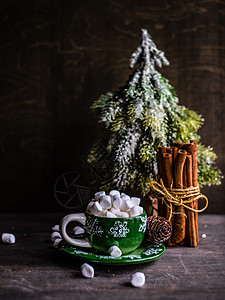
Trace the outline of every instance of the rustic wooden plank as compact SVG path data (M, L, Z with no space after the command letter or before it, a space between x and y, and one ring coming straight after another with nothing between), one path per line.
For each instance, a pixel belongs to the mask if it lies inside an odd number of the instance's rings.
M82 277L79 270L81 262L63 256L51 246L49 239L51 226L57 223L62 218L63 214L30 214L18 215L0 214L1 232L7 231L15 233L18 242L13 245L6 245L0 244L0 299L7 299L67 299L116 299L158 299L224 299L225 293L224 281L225 277L225 251L224 247L225 241L225 215L199 215L200 241L197 248L178 247L168 248L163 256L154 262L129 266L106 266L93 264L96 276L92 279L87 279ZM143 271L146 276L146 284L140 289L133 288L129 283L131 274L137 271ZM206 234L206 238L201 238L202 234Z

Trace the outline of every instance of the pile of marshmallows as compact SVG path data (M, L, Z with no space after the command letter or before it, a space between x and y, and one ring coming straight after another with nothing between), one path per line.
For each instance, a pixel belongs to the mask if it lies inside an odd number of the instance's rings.
M131 197L127 195L116 190L111 190L108 196L104 191L100 191L95 194L95 198L91 200L87 207L87 211L94 215L104 217L115 218L120 217L118 218L134 217L143 214L143 209L140 205L141 199L136 197Z

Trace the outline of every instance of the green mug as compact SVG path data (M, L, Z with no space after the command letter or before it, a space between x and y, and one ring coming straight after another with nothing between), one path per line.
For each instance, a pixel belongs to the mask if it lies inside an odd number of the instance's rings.
M90 248L92 247L104 253L108 254L109 249L111 246L115 246L119 247L122 252L122 254L126 254L134 250L142 243L145 233L146 229L147 217L146 212L138 216L133 217L121 218L112 218L92 215L90 212L86 212L84 213L80 213L70 214L66 216L61 220L60 227L62 236L69 244L80 247L86 247ZM86 239L81 239L69 237L66 231L67 224L73 221L77 221L82 224L86 235Z

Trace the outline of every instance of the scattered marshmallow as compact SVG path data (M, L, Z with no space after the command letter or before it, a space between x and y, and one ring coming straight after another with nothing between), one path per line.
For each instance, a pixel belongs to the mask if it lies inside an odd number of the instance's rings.
M81 234L85 233L85 231L82 227L78 226L75 226L72 231L73 231L73 233L74 235Z
M54 231L51 235L51 240L54 242L57 238L61 238L62 240L62 237L60 233L55 231L55 233Z
M108 211L107 211L105 216L109 218L115 218L118 217L114 214Z
M111 256L116 257L120 257L122 255L122 251L116 246L111 246L108 251Z
M120 212L120 209L118 208L111 207L109 211L110 212L116 215Z
M122 192L120 195L121 197L126 195L126 194Z
M116 215L118 216L116 217L125 218L129 217L129 214L126 212L120 212Z
M53 244L54 249L55 248L58 248L58 244L63 240L61 238L57 238L57 240L56 238Z
M2 236L2 242L8 244L14 244L16 241L16 239L14 235L10 233L3 233Z
M99 201L101 196L105 195L105 191L100 191L96 193L95 194L95 200Z
M139 206L133 206L132 208L131 206L129 213L130 217L134 217L140 215L139 210Z
M107 195L104 195L100 197L100 201L99 202L102 207L102 208L106 210L111 208L112 204L111 201L111 197Z
M112 199L112 204L114 208L120 208L120 207L122 204L122 200L119 195L117 195L117 194L113 196Z
M94 268L90 265L86 263L84 263L81 267L81 272L84 277L89 278L93 278L94 276Z
M140 287L144 285L145 283L145 277L144 273L140 272L137 272L133 274L131 280L131 284L135 287Z
M208 236L206 234L202 234L202 238L206 238Z
M90 207L90 211L93 215L97 215L102 211L102 207L98 202L94 202L94 204Z
M141 201L141 199L137 197L131 197L130 199L131 203L135 206L139 206Z
M55 225L52 227L52 231L56 231L60 232L60 230L59 225Z
M120 196L120 192L117 190L111 190L109 194L110 197L112 197L116 195Z

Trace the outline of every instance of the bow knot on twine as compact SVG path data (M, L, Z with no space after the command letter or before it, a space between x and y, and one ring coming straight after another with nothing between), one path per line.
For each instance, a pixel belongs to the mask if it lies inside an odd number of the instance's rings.
M161 195L162 199L165 203L170 208L170 212L169 221L171 218L173 213L172 208L172 204L176 206L182 206L191 211L200 213L201 212L202 212L207 208L208 204L208 198L200 192L200 190L199 186L195 187L191 187L182 189L172 188L166 188L164 184L162 179L160 179L160 182L155 181L151 182L151 187ZM189 204L201 198L205 199L205 206L201 209L195 209L188 205Z

